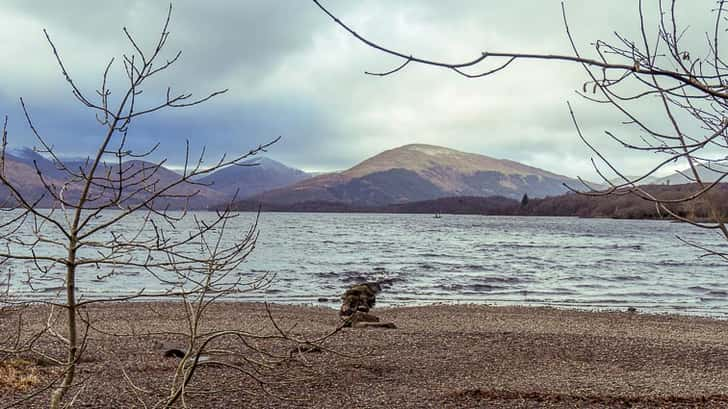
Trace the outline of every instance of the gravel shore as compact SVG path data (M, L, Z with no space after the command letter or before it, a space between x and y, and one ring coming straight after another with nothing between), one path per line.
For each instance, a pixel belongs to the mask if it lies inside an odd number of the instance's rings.
M213 357L231 366L206 366L197 371L189 385L187 405L193 408L286 408L290 407L319 408L450 408L671 407L728 408L728 322L704 318L622 312L587 312L549 308L499 307L472 305L437 305L424 307L375 308L372 312L384 321L396 323L397 329L369 328L345 328L324 341L322 350L292 351L290 343L261 339L254 344L274 354L296 356L297 362L277 364L262 375L245 367L246 360L256 356ZM174 333L185 330L184 310L180 303L124 303L88 308L89 317L96 327L88 334L88 347L79 367L76 407L112 408L152 406L167 394L178 358L164 358L164 350L174 347L185 349L184 339ZM263 305L247 303L218 303L209 309L203 330L234 329L273 336L276 332ZM320 307L273 305L270 310L280 328L289 330L298 337L315 338L334 330L340 321L336 310ZM25 323L44 325L49 310L36 306L25 313ZM46 353L59 355L59 345L47 335L39 340L37 348ZM11 335L17 322L11 313L0 314L0 332ZM23 395L9 388L0 386L0 408ZM61 369L48 363L37 368L40 379L49 380ZM47 407L47 391L32 400L20 403L20 407ZM235 348L235 342L227 338L221 347ZM271 381L263 387L249 375Z

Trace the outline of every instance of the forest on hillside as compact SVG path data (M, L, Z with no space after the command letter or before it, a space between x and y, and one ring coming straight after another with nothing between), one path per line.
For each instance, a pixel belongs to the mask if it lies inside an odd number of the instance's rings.
M603 196L591 196L573 193L539 199L532 199L524 206L519 205L514 214L545 216L562 216L597 217L627 219L651 219L670 218L667 214L658 211L654 203L644 199L634 194L627 194ZM710 191L694 200L668 205L671 210L681 217L688 217L694 219L706 219L711 217L707 203L711 201L719 206L721 217L728 215L728 184L719 184ZM646 192L663 200L673 200L685 197L700 190L696 184L684 184L682 185L652 185L643 187Z

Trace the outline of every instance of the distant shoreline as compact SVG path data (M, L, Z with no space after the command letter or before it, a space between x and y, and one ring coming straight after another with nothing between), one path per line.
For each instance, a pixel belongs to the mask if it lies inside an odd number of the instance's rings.
M658 212L654 204L637 196L628 194L600 196L590 196L572 193L562 195L518 200L510 197L498 196L459 196L373 206L365 206L344 202L316 200L292 203L266 202L265 193L258 197L237 201L231 204L199 205L190 206L187 211L219 211L230 207L232 211L247 212L258 212L322 213L419 214L446 215L526 216L596 218L610 219L675 220L667 214ZM722 217L728 219L728 183L719 183L707 194L687 202L669 205L673 212L678 215L695 221L712 221L708 201L717 206ZM681 185L655 185L641 186L646 192L668 200L689 196L700 189L693 184ZM184 207L170 206L167 211L183 211ZM51 208L42 203L38 208Z
M480 197L476 196L447 197L429 200L377 206L358 206L354 204L338 202L314 201L287 204L266 202L264 197L239 201L233 204L232 209L240 211L288 212L355 213L428 214L456 214L502 216L538 216L625 219L673 220L668 214L658 212L654 204L635 195L622 195L590 196L573 193L563 195L529 199L524 197L520 200L501 196ZM710 192L708 197L700 197L688 202L675 204L670 206L673 212L680 216L695 220L710 220L711 215L707 200L717 206L722 215L728 218L728 184L723 183L714 187ZM659 197L671 199L688 196L699 188L693 184L682 185L660 185L640 186L646 191Z

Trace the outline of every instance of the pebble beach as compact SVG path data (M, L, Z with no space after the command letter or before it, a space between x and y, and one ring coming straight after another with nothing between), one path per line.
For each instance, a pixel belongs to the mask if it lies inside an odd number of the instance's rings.
M373 308L372 312L384 322L394 323L396 328L342 328L320 343L322 348L297 350L288 343L264 339L250 341L277 356L295 356L295 362L284 362L261 375L244 371L246 361L240 357L212 357L233 366L202 366L192 378L184 404L193 408L333 408L350 407L383 408L556 408L567 407L728 408L728 321L706 318L621 311L595 312L543 307L516 307L473 305L436 305L420 307ZM164 356L165 348L185 348L185 318L183 304L134 302L87 307L90 323L86 350L79 365L76 407L153 407L166 397L178 358ZM301 339L313 339L333 332L341 322L336 309L313 306L272 305L268 308L277 326ZM275 335L277 330L271 322L265 305L256 303L216 303L205 314L204 331L234 329L260 335ZM49 309L39 305L23 312L27 332L46 323ZM42 384L57 375L59 367L26 354ZM35 350L61 356L58 342L46 334L36 342ZM11 335L18 324L14 311L4 311L0 317L0 332ZM3 407L28 394L0 384ZM48 391L16 404L20 407L48 407ZM60 333L63 320L59 317L54 325Z

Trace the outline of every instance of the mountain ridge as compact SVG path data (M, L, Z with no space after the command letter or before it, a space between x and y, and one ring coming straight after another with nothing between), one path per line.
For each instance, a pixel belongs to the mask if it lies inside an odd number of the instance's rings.
M230 197L234 196L244 198L269 190L286 186L310 177L307 173L299 169L293 168L266 157L248 159L237 165L229 165L199 179L199 182L226 194Z
M169 190L170 197L155 200L154 208L187 209L206 209L232 199L243 184L247 196L295 182L307 177L305 172L287 166L270 158L258 157L246 161L240 166L223 168L190 182L181 183ZM4 170L8 179L26 198L28 202L38 201L37 207L55 207L56 197L62 192L65 201L75 201L80 194L81 183L62 169L52 160L29 148L21 148L7 151L5 155ZM118 186L119 165L129 179L124 181L127 195L131 187L137 191L136 197L122 200L124 205L132 205L151 196L146 190L156 191L180 179L181 174L154 162L134 159L122 162L103 162L97 171L97 175L105 175L104 179L98 179L92 187L94 206L109 200ZM60 158L68 170L78 175L88 173L89 160L81 158ZM0 186L0 205L13 208L17 203L7 186ZM215 178L228 178L222 186L215 186ZM47 194L46 188L52 188L53 194ZM143 180L146 188L141 190Z
M237 199L280 205L289 205L297 203L341 203L353 208L404 204L450 197L484 197L499 196L519 200L524 195L534 198L559 195L569 190L563 184L578 186L579 182L575 179L514 161L428 144L409 144L380 152L342 171L325 173L314 177L302 171L265 157L255 157L236 166L228 166L175 188L171 193L181 196L195 193L195 197L187 203L182 198L161 201L154 205L180 208L189 205L191 209L219 208L237 194ZM11 153L6 158L7 171L11 181L39 196L44 185L38 176L38 171L43 172L46 183L62 187L64 174L51 160L29 149L24 149L15 156ZM156 163L135 160L122 163L122 167L142 175L153 173L157 189L180 177L177 173ZM71 159L68 166L78 171L89 167L86 159ZM103 164L101 172L118 173L118 164ZM66 198L72 198L78 194L76 185L66 187ZM51 204L46 197L41 205L46 206ZM7 197L7 190L0 190Z
M379 206L389 204L432 199L451 196L500 196L519 198L524 194L534 197L541 197L560 194L568 190L563 183L579 184L578 180L510 160L498 159L487 156L434 145L410 144L384 151L366 159L346 170L314 177L287 187L266 192L256 197L264 202L284 204L291 204L296 202L315 201L352 203L368 206Z

